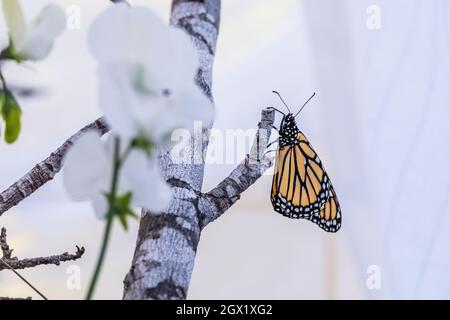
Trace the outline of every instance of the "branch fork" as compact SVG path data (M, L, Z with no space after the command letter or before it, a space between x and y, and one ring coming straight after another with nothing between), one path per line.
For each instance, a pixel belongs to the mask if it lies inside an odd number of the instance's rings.
M257 181L272 164L271 159L265 155L274 121L274 110L263 109L254 143L248 155L225 179L209 192L203 193L202 188L204 165L178 165L174 163L167 152L162 152L159 156L162 172L174 189L172 202L166 212L153 212L143 209L132 265L124 281L124 299L186 299L197 248L202 229L219 217L240 199L241 194ZM172 5L171 24L182 29L189 35L199 54L200 67L196 79L197 83L211 100L212 71L220 20L220 0L173 0ZM102 135L110 130L104 118L100 118L79 131L67 140L46 159L37 165L19 180L0 194L0 215L26 198L55 176L62 169L63 159L71 145L86 131L95 130ZM11 257L11 250L6 242L6 230L2 230L0 243L4 258L15 268L20 269L43 264L58 264L63 261L79 259L84 254L84 248L77 248L77 252L71 255L67 253L56 256L20 260ZM196 154L193 145L185 150L191 154ZM201 147L204 153L207 147L206 141ZM4 269L0 263L0 270ZM206 131L211 128L202 128Z
M6 229L3 227L0 232L0 245L2 252L3 256L0 260L0 271L5 269L9 269L11 268L15 270L35 267L39 265L46 265L51 264L56 265L60 265L61 262L76 260L82 257L85 251L84 247L80 247L76 246L76 251L74 254L70 254L67 252L62 253L64 254L41 257L21 259L12 256L13 249L10 248L7 242L7 238Z

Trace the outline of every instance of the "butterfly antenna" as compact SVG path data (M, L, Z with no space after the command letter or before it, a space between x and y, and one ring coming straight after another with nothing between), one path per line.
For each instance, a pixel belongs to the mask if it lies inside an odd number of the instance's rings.
M282 98L280 94L276 91L271 91L274 93L278 96L287 109L290 114L291 112L289 108Z
M303 109L308 103L316 94L315 91L313 94L304 104L296 114L294 117L295 118Z

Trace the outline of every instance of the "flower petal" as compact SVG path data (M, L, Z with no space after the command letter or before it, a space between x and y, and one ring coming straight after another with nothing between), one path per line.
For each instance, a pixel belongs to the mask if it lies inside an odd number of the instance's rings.
M174 130L179 129L186 129L193 133L195 121L199 122L203 127L207 127L211 126L214 116L214 110L212 105L208 98L202 93L196 85L192 84L193 85L187 85L183 91L172 100L167 101L164 109L153 117L149 119L148 127L150 128L152 138L157 142L161 144L167 144L169 141Z
M18 0L3 0L3 6L4 14L10 37L13 44L13 47L22 46L25 37L26 29L26 25L22 10L21 9L20 4Z
M101 220L106 218L108 211L108 201L105 195L99 193L93 197L92 200L92 204L96 217Z
M104 146L97 133L90 131L81 136L75 144L69 150L64 161L64 183L69 196L74 200L80 201L93 198L98 195L107 190L108 183L112 172L112 164L106 153Z
M131 188L133 194L132 201L136 206L142 207L156 212L160 212L166 209L169 205L172 193L170 188L161 176L159 168L156 162L157 161L149 160L145 153L139 150L136 150L131 152L122 169L123 178Z
M130 140L138 134L139 128L139 119L134 116L134 110L139 108L136 94L132 86L133 65L124 62L104 64L99 67L99 105L112 129L118 133L123 139Z
M152 72L165 88L172 89L181 87L188 81L193 81L199 65L198 55L187 34L182 30L169 26L150 10L141 6L131 7L125 4L118 4L105 10L93 23L89 35L89 45L92 53L100 63L108 63L116 61L126 61L143 64Z
M199 65L197 53L186 32L168 26L149 10L143 7L129 7L123 3L107 9L93 24L89 37L91 50L99 63L100 82L99 97L100 106L112 128L124 139L129 140L139 135L147 137L150 142L163 144L167 143L173 130L179 128L188 128L192 131L194 120L202 121L205 127L212 123L213 111L211 103L194 83L194 78Z
M147 56L152 49L153 43L147 39L151 39L153 34L160 30L162 26L166 27L163 21L149 10L143 7L131 7L124 3L120 3L110 7L97 17L91 27L89 34L89 46L94 57L99 61L103 63L108 63L114 61L138 61Z
M66 26L66 18L64 10L60 6L53 4L47 4L41 11L33 20L29 25L29 29L35 30L39 29L40 35L45 33L48 38L54 39L60 35L64 30Z
M151 71L161 84L161 86L173 92L175 92L189 83L193 83L199 66L199 60L197 52L185 31L170 26L166 26L160 30L159 34L154 35L155 39L149 39L153 45L152 50L146 61L147 63L146 68Z
M31 23L27 28L26 37L22 47L17 47L16 50L18 55L24 58L34 60L39 60L45 58L51 50L54 40L64 31L66 24L65 12L59 6L52 4L50 4L43 8L43 9L40 13Z

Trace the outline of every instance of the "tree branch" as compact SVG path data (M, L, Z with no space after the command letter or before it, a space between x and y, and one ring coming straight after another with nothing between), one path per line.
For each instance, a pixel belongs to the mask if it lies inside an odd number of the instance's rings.
M187 32L197 49L199 54L200 62L200 67L196 79L197 84L201 87L205 94L212 99L211 89L212 81L212 71L215 52L220 21L220 0L173 0L172 5L171 24L180 28Z
M274 120L274 110L264 109L261 114L261 120L258 126L258 130L250 154L247 155L246 159L233 170L227 178L226 178L213 189L207 193L200 196L198 205L198 209L201 214L201 224L202 228L216 219L226 211L236 202L240 199L240 195L260 178L267 169L271 167L272 163L271 159L264 155L269 141Z
M201 193L204 169L204 163L182 165L173 163L168 152L161 152L160 163L168 183L172 186L174 196L167 211L160 213L143 210L132 266L124 281L124 299L185 299L187 293L201 231L207 224L218 217L229 208L250 185L254 183L271 164L263 155L266 149L274 120L274 112L270 110L263 110L258 132L250 154L219 186L206 194ZM183 29L189 34L199 53L200 59L200 69L197 75L197 82L207 96L211 98L211 74L220 18L220 0L215 0L173 0L171 23ZM194 142L184 151L191 156L205 151L208 143L200 144L201 150L196 150Z
M6 229L3 227L0 232L0 247L2 251L4 260L5 259L10 259L13 250L11 249L10 248L7 242L6 236Z
M269 138L274 116L273 111L263 110L258 132L250 154L232 173L214 189L205 194L201 193L204 169L204 164L174 164L167 150L160 152L159 157L162 170L168 181L173 187L174 195L170 206L165 213L155 213L144 210L139 230L135 253L130 271L125 279L124 299L184 299L186 296L201 230L209 223L217 218L235 203L243 192L258 179L271 164L270 160L263 156ZM211 100L212 70L220 19L220 0L174 0L172 6L171 23L183 29L189 34L199 53L200 65L196 78L196 82ZM30 195L44 184L52 179L61 170L63 158L72 144L84 133L89 130L96 130L101 134L110 131L104 119L100 118L82 129L67 140L46 159L37 165L23 177L0 194L0 216L9 209ZM66 254L41 258L19 260L11 257L11 250L6 242L6 231L2 231L0 243L4 258L10 264L19 269L47 263L58 264L63 261L78 259L84 253L84 248L78 249L74 255ZM195 142L185 151L192 155L205 152L209 141L204 141L199 150L195 150ZM210 128L202 128L204 132Z
M20 269L31 268L40 265L47 265L49 264L60 265L61 262L76 260L82 257L85 251L84 247L80 247L76 246L77 251L73 255L66 252L62 254L45 257L40 257L28 259L22 259L20 260L16 257L12 257L11 254L13 250L8 245L6 237L6 229L2 228L0 232L0 245L3 255L3 256L0 260L0 271L5 269L9 269L10 267L15 270Z
M108 125L103 117L86 126L73 135L68 139L48 157L33 168L21 178L1 193L0 194L0 216L12 207L16 205L21 201L29 196L46 183L54 178L55 175L61 170L63 159L69 149L81 135L90 130L96 130L102 135L109 131Z
M190 188L180 187L173 188L173 197L167 212L157 213L143 210L135 252L130 270L124 281L124 299L185 299L194 263L195 255L200 235L200 219L197 208L197 194L201 191L204 173L204 162L183 164L175 163L166 149L159 153L159 160L162 171L168 181L175 181ZM190 37L198 51L200 66L195 80L207 97L213 100L211 95L212 71L220 20L220 0L174 0L172 4L171 24L184 30ZM192 159L199 155L203 155L209 142L204 140L200 143L195 143L195 136L183 152ZM209 128L203 127L201 132L205 133Z

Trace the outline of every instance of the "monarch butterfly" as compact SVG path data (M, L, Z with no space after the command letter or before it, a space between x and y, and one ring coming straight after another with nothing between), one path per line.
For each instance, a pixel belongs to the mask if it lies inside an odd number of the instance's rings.
M289 218L301 218L310 220L327 232L337 232L341 226L341 211L339 203L329 177L325 171L321 161L304 134L298 129L295 118L316 94L312 95L294 116L278 92L274 91L289 111L286 114L275 108L270 108L284 115L280 125L275 171L272 182L271 199L274 210Z

